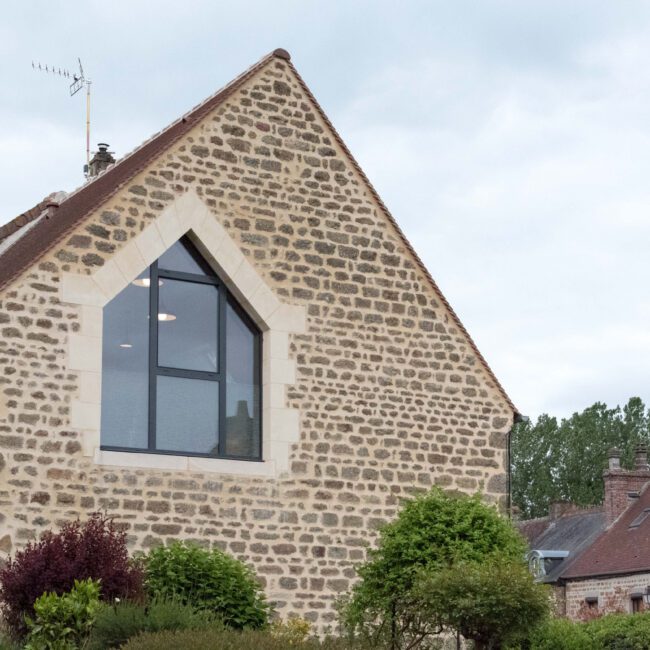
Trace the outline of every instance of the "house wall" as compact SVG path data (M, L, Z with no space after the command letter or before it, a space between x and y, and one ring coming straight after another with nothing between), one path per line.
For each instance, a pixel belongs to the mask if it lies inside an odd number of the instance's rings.
M295 612L323 626L333 623L332 600L351 586L355 569L381 524L394 517L402 497L434 485L471 492L481 488L489 500L503 504L505 495L505 443L514 413L462 332L284 60L274 59L168 152L119 191L0 295L0 554L11 553L59 523L101 509L115 515L127 528L131 547L144 549L179 537L218 545L253 565L282 614ZM97 350L101 348L101 312L62 295L62 278L96 276L182 195L195 193L283 305L305 308L305 328L289 334L287 372L292 378L281 399L287 409L299 412L299 433L284 471L268 477L198 470L187 464L178 469L97 465L83 422L97 415L78 408L99 393ZM87 360L90 374L80 379Z
M568 581L565 588L566 598L566 616L571 619L578 620L597 615L616 612L632 612L630 594L635 593L643 593L650 584L650 573L641 573L632 575ZM585 597L598 595L598 605L596 609L587 609L585 601Z

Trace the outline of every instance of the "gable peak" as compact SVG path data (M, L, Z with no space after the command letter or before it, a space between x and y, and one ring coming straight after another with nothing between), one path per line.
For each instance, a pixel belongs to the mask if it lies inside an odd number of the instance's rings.
M289 61L291 60L291 56L290 54L286 49L282 48L276 48L272 53L273 56Z

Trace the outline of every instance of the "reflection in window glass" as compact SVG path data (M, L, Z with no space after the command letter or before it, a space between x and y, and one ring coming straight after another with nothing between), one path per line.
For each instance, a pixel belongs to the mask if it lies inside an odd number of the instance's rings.
M144 273L132 282L104 308L101 442L102 448L169 453L261 459L260 370L259 366L260 334L189 241L184 237L169 249Z
M223 454L230 456L260 457L260 437L259 390L256 380L256 354L255 335L229 303L226 312L226 329L227 337L226 360L226 418Z
M157 377L156 448L160 450L185 452L216 456L218 452L218 393L219 383L214 381L162 376Z
M105 306L103 311L102 402L101 420L102 444L111 446L143 449L147 447L148 435L148 391L149 379L148 358L149 338L148 334L149 294L148 282L149 274L148 270Z
M158 265L160 269L184 272L188 273L205 275L205 271L180 241L178 241L161 256L158 261Z
M159 290L158 366L213 372L217 371L217 310L218 289L213 285L188 282L165 279Z

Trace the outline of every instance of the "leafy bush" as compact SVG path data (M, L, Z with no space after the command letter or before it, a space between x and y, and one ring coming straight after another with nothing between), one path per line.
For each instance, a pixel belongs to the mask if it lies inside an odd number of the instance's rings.
M650 613L641 613L639 614L611 614L584 624L585 630L592 639L592 648L602 648L606 650L650 650Z
M151 634L145 634L132 638L121 650L177 650L181 648L190 648L196 650L286 650L287 646L285 639L275 637L267 631L239 631L211 629L177 632L166 632ZM340 639L329 639L321 642L315 639L308 639L291 646L294 650L380 650L377 646L356 644Z
M176 598L196 608L209 610L219 617L226 626L236 629L260 629L268 624L269 608L262 590L251 570L244 564L218 549L208 550L189 544L175 542L167 547L160 546L151 550L145 561L145 574L146 586L150 594Z
M534 583L533 577L521 561L513 561L496 555L481 562L459 562L439 571L424 571L414 590L416 609L422 616L439 623L442 628L460 632L464 638L473 640L477 649L502 647L504 643L524 639L534 627L540 624L550 613L550 594L547 586Z
M214 615L204 611L198 611L177 599L166 599L156 598L147 606L137 603L122 601L111 605L103 605L97 615L89 646L91 650L101 650L120 646L131 638L143 632L151 632L196 629L211 626L218 626L219 622Z
M593 640L585 628L584 624L576 623L564 618L556 618L547 621L532 632L530 639L530 650L599 650L594 646Z
M0 572L0 610L12 634L19 637L26 633L25 615L33 615L35 600L48 591L59 595L69 592L74 586L76 580L92 579L101 581L101 598L110 601L118 598L138 598L142 591L142 569L129 559L126 543L126 534L117 528L111 519L97 513L84 523L77 521L64 524L59 533L45 532L40 542L29 545L9 560Z
M533 632L530 638L530 650L650 650L650 612L639 614L612 614L584 623L577 623L562 619L551 620Z
M308 638L311 630L311 624L307 620L300 618L291 618L286 621L278 620L274 621L270 627L270 632L273 637L284 640L285 644L290 647L299 645Z
M437 571L457 561L480 562L498 552L504 559L521 560L525 551L525 543L509 521L500 515L495 508L484 503L479 495L471 496L445 493L437 487L426 494L407 502L396 519L381 530L377 548L369 552L367 562L357 569L360 580L354 587L350 598L339 603L343 625L350 633L361 634L377 643L389 637L393 648L418 647L409 645L419 638L427 639L443 630L437 622L419 616L412 589L421 570Z
M29 629L25 650L73 650L84 645L88 637L100 605L99 603L100 587L99 582L88 579L83 581L75 581L73 589L68 593L61 595L46 592L34 602L34 618L27 617L26 621Z

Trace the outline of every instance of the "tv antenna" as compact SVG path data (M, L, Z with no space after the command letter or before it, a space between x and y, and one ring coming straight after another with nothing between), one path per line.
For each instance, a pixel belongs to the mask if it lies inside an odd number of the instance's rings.
M69 91L71 97L78 93L85 85L86 89L86 160L85 173L88 173L90 158L90 94L91 80L85 76L80 58L78 58L79 69L78 73L70 73L68 70L46 65L32 61L32 67L34 70L68 79L73 79L69 87Z

